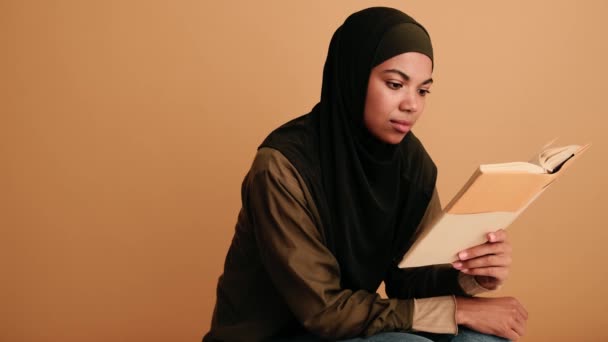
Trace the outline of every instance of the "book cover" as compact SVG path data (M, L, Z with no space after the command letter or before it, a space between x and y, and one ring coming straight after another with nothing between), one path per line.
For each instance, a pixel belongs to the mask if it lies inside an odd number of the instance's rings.
M564 154L562 163L552 163L559 166L554 168L555 172L533 173L516 168L512 169L501 167L508 164L502 164L497 168L480 166L444 209L438 217L426 227L422 227L423 231L405 255L399 264L401 268L450 263L457 260L457 253L465 249L486 242L486 233L506 228L557 179L589 148L591 144L576 147L572 155ZM543 155L545 148L539 155Z

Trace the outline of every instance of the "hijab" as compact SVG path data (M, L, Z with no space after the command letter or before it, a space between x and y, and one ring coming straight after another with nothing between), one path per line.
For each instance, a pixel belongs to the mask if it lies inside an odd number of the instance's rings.
M393 56L410 51L423 53L433 60L432 49L428 32L411 17L395 9L383 7L373 7L352 14L336 31L331 40L323 72L321 99L310 112L283 125L272 132L260 146L277 149L293 164L304 180L319 212L321 222L316 222L325 244L339 264L342 287L357 290L376 291L390 267L394 267L408 247L409 241L422 218L434 190L437 173L435 165L411 130L399 144L388 144L377 139L366 129L363 119L368 80L372 68Z

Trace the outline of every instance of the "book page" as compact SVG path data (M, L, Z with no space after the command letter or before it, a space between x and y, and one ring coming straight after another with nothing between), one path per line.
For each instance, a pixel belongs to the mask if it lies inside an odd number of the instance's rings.
M490 164L484 164L480 166L481 173L504 172L517 172L538 173L536 174L546 173L544 168L532 163L524 162L508 162L510 163Z
M542 148L533 155L528 162L540 166L538 167L542 167L542 165L539 158L543 151L551 147L558 139L558 137L556 137L551 140L545 144Z
M544 150L539 157L539 161L543 168L550 173L554 172L566 161L571 157L580 149L580 145L567 145L569 146L555 147Z

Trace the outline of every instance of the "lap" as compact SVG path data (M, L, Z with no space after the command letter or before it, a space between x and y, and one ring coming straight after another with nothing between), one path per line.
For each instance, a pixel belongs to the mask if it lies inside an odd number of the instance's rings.
M433 334L425 333L385 332L387 333L381 333L368 337L361 337L344 340L340 340L340 342L503 342L508 340L495 336L483 334L460 326L458 335ZM322 340L316 337L309 335L305 335L282 340L279 341L284 342L321 342Z
M505 342L509 340L503 338L492 335L483 334L465 327L459 326L458 335L444 334L439 334L425 333L421 332L416 334L425 337L428 341L439 342Z
M340 342L433 342L429 339L415 334L410 333L396 332L385 332L387 333L382 333L365 338L357 338L345 340L341 340Z
M350 339L340 340L337 342L433 342L429 339L415 334L410 333L398 332L384 332L386 333L381 333L368 337L359 337ZM277 340L273 340L273 342L321 342L326 341L312 335L303 335L305 336L290 337L292 338Z
M509 340L496 336L483 334L476 331L460 327L458 335L452 337L451 342L504 342Z

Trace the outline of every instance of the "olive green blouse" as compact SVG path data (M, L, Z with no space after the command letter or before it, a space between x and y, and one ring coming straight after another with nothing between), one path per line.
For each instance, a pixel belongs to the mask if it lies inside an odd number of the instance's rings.
M270 148L260 148L242 186L242 206L238 218L233 239L225 261L224 271L218 281L216 302L210 331L202 341L260 341L307 332L332 340L358 336L367 336L386 331L422 331L438 333L457 333L454 295L466 296L485 291L472 277L461 273L447 265L402 269L392 266L384 281L388 298L362 290L354 291L340 287L340 268L335 258L324 244L319 213L303 180L293 165L277 150ZM417 233L442 210L438 195L436 190L419 227Z

